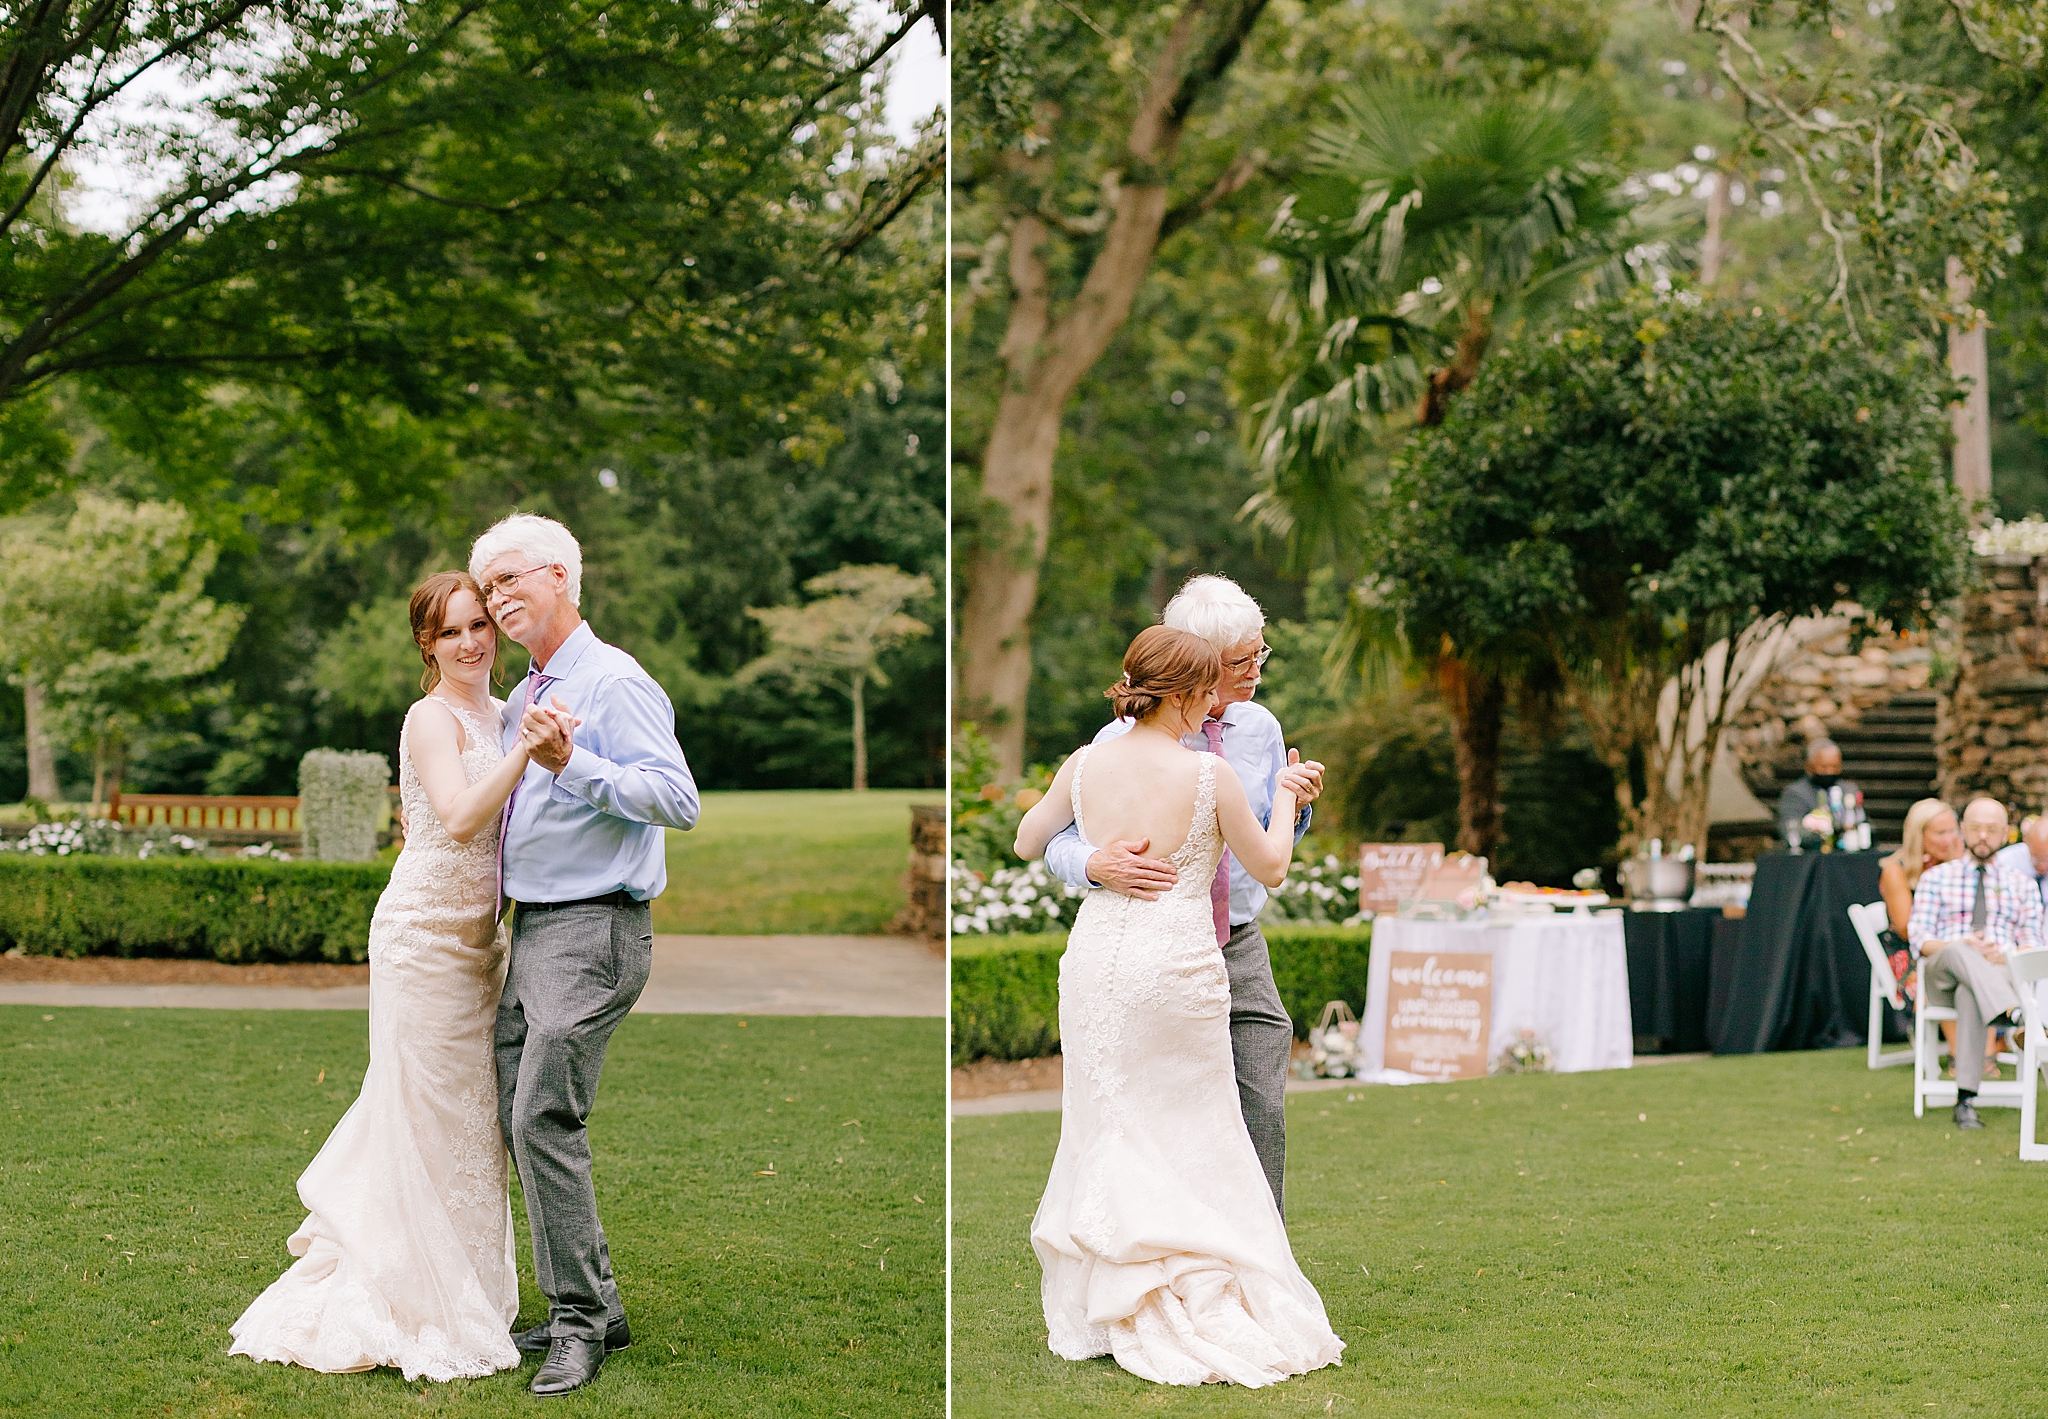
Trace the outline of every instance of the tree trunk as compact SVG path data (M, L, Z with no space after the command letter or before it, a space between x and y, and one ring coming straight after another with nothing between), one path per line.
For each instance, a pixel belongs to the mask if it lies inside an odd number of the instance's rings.
M1709 176L1712 183L1708 200L1706 234L1701 248L1700 281L1702 286L1711 289L1717 281L1725 252L1724 225L1730 204L1729 186L1731 179L1726 171L1716 171Z
M853 770L853 788L857 793L868 789L868 770L865 737L863 686L863 676L856 671L851 680Z
M1131 124L1120 172L1106 175L1104 200L1111 213L1098 250L1070 307L1054 319L1044 247L1051 234L1045 221L1030 209L1018 212L1009 226L1009 274L1014 296L1000 356L1006 377L982 463L981 498L1000 511L1004 525L988 528L965 568L966 586L956 638L956 721L976 723L993 745L999 779L1022 774L1026 697L1031 669L1030 620L1046 548L1056 453L1065 406L1121 327L1147 274L1168 219L1167 173L1185 122L1197 99L1222 79L1267 0L1225 0L1217 5L1184 5L1151 68L1145 95ZM1189 210L1199 211L1242 186L1256 166L1240 162Z
M1988 431L1989 419L1987 334L1985 325L1977 322L1966 329L1952 324L1947 332L1950 374L1971 384L1965 398L1950 408L1954 446L1952 458L1953 476L1958 490L1970 505L1973 524L1980 519L1991 496L1991 464ZM1974 287L1958 259L1950 257L1947 263L1947 280L1952 301L1969 301Z
M1439 425L1447 413L1451 397L1469 386L1476 375L1492 338L1491 301L1475 298L1467 305L1466 322L1450 364L1431 371L1416 418L1418 425L1429 427Z
M107 802L109 793L118 794L125 769L125 733L108 733L100 736L95 742L95 773L92 802L93 809L98 810Z
M26 681L24 688L27 748L28 795L50 803L56 802L60 797L53 750L48 740L47 725L46 693L41 685L32 678Z
M1446 660L1439 674L1455 729L1455 759L1459 782L1459 830L1455 849L1493 860L1500 828L1499 784L1500 746L1506 698L1504 683L1495 675L1474 670L1459 661Z
M1123 323L1148 269L1166 207L1165 187L1123 187L1105 248L1094 263L1074 307L1056 323L1048 323L1048 273L1040 250L1048 235L1044 223L1029 214L1016 219L1011 233L1011 277L1015 293L1002 354L1009 373L983 460L981 494L1007 514L1007 526L991 528L970 563L956 651L959 663L959 718L977 722L995 749L999 776L1008 780L1022 774L1025 706L1031 664L1029 622L1045 552L1053 487L1054 459L1066 402Z

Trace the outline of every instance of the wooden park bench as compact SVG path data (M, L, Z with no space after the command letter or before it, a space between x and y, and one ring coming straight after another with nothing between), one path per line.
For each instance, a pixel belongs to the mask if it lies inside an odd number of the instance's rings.
M298 796L224 796L115 793L107 807L107 816L129 828L143 829L161 825L209 843L232 846L268 843L286 851L301 848L303 839ZM395 825L399 791L389 788ZM380 845L390 836L380 833Z
M108 817L126 827L141 829L162 825L209 843L237 846L269 842L286 851L300 847L302 836L297 796L224 796L115 793L108 806Z

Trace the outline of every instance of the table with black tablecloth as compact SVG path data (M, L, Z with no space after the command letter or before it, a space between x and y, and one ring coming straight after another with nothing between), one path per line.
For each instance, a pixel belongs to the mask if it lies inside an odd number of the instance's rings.
M1879 901L1880 853L1867 852L1775 853L1759 858L1742 929L1717 942L1712 956L1706 1036L1715 1054L1734 1054L1832 1047L1865 1043L1871 966L1846 912L1848 905ZM1888 1021L1888 1036L1898 1025Z
M1627 912L1624 918L1632 1028L1638 1042L1654 1039L1659 1050L1681 1053L1703 1052L1710 1048L1707 1025L1714 952L1727 950L1743 922L1726 918L1720 907L1701 907L1671 912Z

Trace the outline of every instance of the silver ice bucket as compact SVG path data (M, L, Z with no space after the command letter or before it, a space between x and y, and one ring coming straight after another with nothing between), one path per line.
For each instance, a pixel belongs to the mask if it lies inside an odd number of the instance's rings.
M1618 873L1629 895L1632 909L1654 911L1678 911L1686 908L1694 891L1695 879L1695 862L1665 855L1658 858L1636 857L1619 864Z

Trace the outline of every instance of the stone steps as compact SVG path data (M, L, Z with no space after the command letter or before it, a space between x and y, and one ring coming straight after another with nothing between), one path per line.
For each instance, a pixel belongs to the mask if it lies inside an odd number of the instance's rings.
M1935 793L1934 783L1939 770L1935 737L1939 698L1934 692L1916 691L1894 695L1891 700L1866 712L1858 724L1830 736L1843 752L1843 775L1864 791L1864 805L1876 842L1895 845L1902 837L1904 817L1912 804ZM1799 775L1795 772L1780 779L1776 786L1779 792Z

